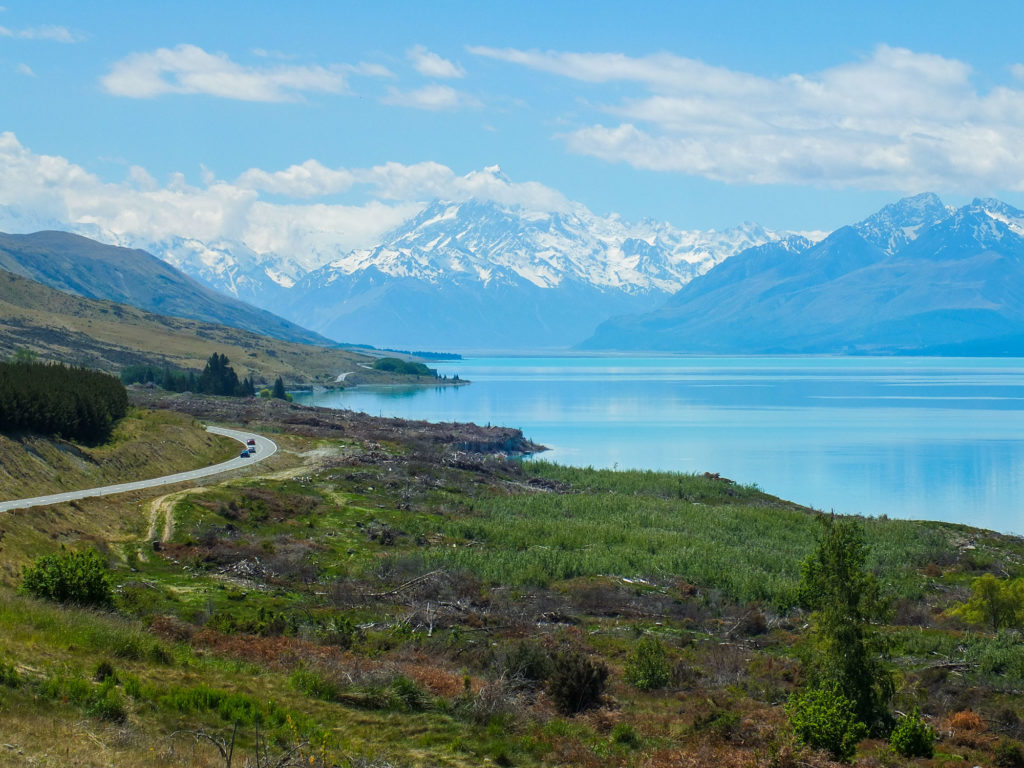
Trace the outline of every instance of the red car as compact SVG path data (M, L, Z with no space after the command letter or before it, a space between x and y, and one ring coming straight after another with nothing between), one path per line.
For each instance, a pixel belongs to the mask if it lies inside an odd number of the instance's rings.
M256 443L255 439L251 438L247 440L247 445L252 446L256 445Z

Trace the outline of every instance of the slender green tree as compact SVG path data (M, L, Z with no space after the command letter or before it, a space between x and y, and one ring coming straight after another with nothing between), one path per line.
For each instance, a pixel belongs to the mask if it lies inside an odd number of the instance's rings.
M988 625L993 632L997 632L1001 629L1017 627L1024 625L1024 578L1002 580L991 574L984 574L973 581L971 588L971 597L966 603L956 606L950 613L959 616L972 623Z
M884 642L875 627L875 623L885 618L888 612L888 605L882 598L878 581L866 568L867 548L861 526L852 519L838 518L834 516L822 516L823 526L816 550L802 563L799 599L802 606L812 612L809 667L812 683L820 685L834 684L852 704L857 718L875 732L883 731L890 720L888 705L894 690L893 676L885 663L887 652Z
M287 398L287 394L281 377L277 377L274 383L271 397L286 400Z

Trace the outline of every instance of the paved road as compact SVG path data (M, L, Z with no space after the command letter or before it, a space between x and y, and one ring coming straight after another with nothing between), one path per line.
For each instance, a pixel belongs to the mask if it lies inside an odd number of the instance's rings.
M255 456L250 458L237 457L225 462L199 469L151 479L31 498L0 502L0 512L11 510L58 503L88 497L102 496L192 480L228 471L246 467L270 457L277 451L277 444L270 439L249 432L209 426L206 431L236 439L244 446L247 440L251 438L256 440L257 450Z

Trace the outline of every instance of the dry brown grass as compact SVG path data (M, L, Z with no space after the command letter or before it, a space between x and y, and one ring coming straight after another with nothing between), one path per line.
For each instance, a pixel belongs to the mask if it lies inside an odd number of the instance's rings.
M982 717L972 710L969 709L952 713L940 721L938 729L943 738L959 746L977 747L984 741L988 740L983 735L987 730L987 725Z
M80 714L55 710L40 712L30 707L8 707L0 712L0 768L109 768L113 766L131 766L135 768L176 768L187 765L197 768L215 768L219 765L205 749L198 751L188 763L174 758L168 753L167 744L155 741L155 737L131 725L119 726L105 726L93 720L82 719Z

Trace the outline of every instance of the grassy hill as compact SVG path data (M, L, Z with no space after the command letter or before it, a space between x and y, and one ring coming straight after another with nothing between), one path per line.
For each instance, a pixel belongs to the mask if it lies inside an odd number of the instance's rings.
M224 461L238 454L237 441L208 433L197 420L185 414L134 408L118 424L110 441L101 446L85 446L65 440L32 435L0 436L0 498L7 500L94 487L176 473ZM31 553L53 546L54 541L76 542L81 539L105 545L117 537L110 534L121 524L114 520L105 520L103 515L89 515L65 532L44 522L52 512L51 507L0 513L0 549L3 553L4 571L2 578L8 580L15 578ZM83 516L80 503L63 505L65 522Z
M289 386L312 383L332 383L340 373L352 372L345 384L394 382L399 379L386 372L369 370L374 358L339 349L287 342L264 336L254 318L252 330L155 314L126 305L72 295L0 269L0 357L8 357L17 349L26 347L42 358L115 372L130 364L149 364L201 370L213 351L227 355L240 378L250 376L262 383L272 383L280 375Z
M23 235L0 234L0 268L31 279L61 291L89 298L110 300L161 314L247 329L254 327L266 336L299 343L332 345L331 341L273 314L212 290L144 251L110 246L69 232L45 231Z
M449 424L437 428L280 404L244 418L280 443L280 452L253 473L192 489L168 489L156 497L94 499L0 519L0 559L9 564L0 589L0 765L225 766L227 746L234 742L234 764L382 767L429 766L835 766L827 756L797 744L787 724L783 703L808 677L801 651L809 637L808 616L794 605L801 561L814 549L819 514L713 475L599 471L509 460L488 451L508 443L508 432ZM979 575L1024 576L1024 541L950 524L870 519L862 521L870 562L894 608L882 630L898 680L894 710L920 708L941 735L934 758L900 759L878 738L860 742L856 765L988 765L1011 754L1023 736L1024 649L1015 633L972 627L950 613ZM18 566L61 545L99 545L117 583L114 611L60 607L15 594ZM609 669L608 686L594 708L572 716L559 711L547 663L571 648ZM655 641L664 652L665 686L641 691L630 674L640 640ZM229 400L202 397L183 404L199 419L244 407Z

